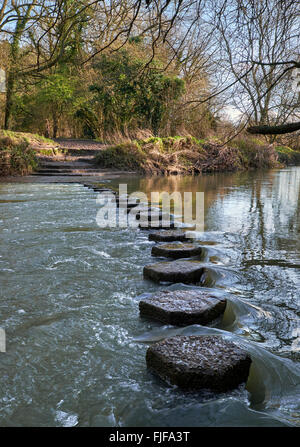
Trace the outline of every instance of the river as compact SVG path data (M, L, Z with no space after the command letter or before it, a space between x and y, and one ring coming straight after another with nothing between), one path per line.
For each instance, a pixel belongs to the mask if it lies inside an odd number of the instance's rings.
M300 335L299 312L300 258L300 167L272 171L205 175L197 177L144 178L132 176L108 181L109 186L127 182L129 191L205 191L205 231L198 234L198 239L205 248L204 263L211 267L211 274L201 287L227 298L228 303L224 317L215 327L193 326L178 328L140 319L138 309L139 300L163 286L142 279L143 266L153 262L148 232L124 228L102 229L96 225L98 206L95 193L79 184L0 183L0 327L6 331L6 352L0 352L0 426L271 426L300 425ZM153 342L174 334L219 334L246 348L251 355L253 362L247 386L224 394L183 392L162 382L147 371L145 361L146 348ZM166 286L171 289L196 287L179 284Z

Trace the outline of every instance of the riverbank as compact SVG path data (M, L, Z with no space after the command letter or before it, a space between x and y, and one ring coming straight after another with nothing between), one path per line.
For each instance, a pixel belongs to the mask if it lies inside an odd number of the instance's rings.
M35 134L0 130L0 183L14 181L12 182L57 183L98 183L108 178L114 178L128 173L121 170L100 168L95 165L94 161L95 155L105 147L103 143L93 140L63 139L51 140Z
M139 173L148 175L159 174L165 175L180 174L198 174L204 172L229 172L243 170L281 167L285 165L300 163L300 153L286 146L272 145L261 139L247 136L242 136L225 145L217 139L199 140L191 136L183 137L178 136L165 138L153 137L143 140L135 140L112 146L96 155L96 165L107 168L119 168L133 170Z
M28 133L0 130L0 176L28 175L38 169L38 154L44 154L50 156L55 156L58 150L58 145L53 141L38 135Z
M200 140L190 136L180 136L163 138L157 137L152 137L141 140L133 140L114 145L107 145L94 140L58 139L54 141L34 134L1 130L0 135L0 177L17 176L35 175L46 177L67 177L73 182L78 177L95 175L95 182L108 177L135 173L145 175L172 175L176 174L185 175L205 173L243 171L257 169L269 169L300 164L300 153L287 146L275 144L267 144L264 139L247 135L241 135L225 145L217 137Z

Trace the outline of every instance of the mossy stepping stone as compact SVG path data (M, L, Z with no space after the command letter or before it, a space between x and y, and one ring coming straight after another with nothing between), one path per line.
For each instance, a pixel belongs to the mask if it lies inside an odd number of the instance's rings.
M139 301L140 316L150 318L168 324L180 326L185 326L195 324L199 324L204 325L209 323L224 313L226 306L226 299L222 299L199 290L174 290L176 291L163 290L150 298Z
M203 250L201 246L190 243L172 243L170 244L162 244L153 246L151 252L152 256L158 256L167 257L175 259L192 257L201 254Z
M251 363L251 358L246 351L242 349L235 344L226 340L219 336L175 336L164 340L154 344L147 350L146 357L147 367L162 379L181 388L190 390L211 389L219 392L223 392L235 388L240 384L246 382L248 377Z
M150 234L149 233L148 239L151 241L164 242L168 242L179 241L183 242L187 240L185 232L178 230L180 231L172 230L167 230L159 232L154 232Z
M202 263L195 261L174 261L172 262L162 262L145 266L143 272L144 277L152 280L158 282L162 281L166 282L181 283L193 283L198 284L205 270Z

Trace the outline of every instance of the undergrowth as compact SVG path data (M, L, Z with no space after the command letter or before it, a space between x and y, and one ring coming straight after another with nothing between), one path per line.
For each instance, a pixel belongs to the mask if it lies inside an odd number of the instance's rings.
M36 156L36 152L28 141L23 137L18 136L17 133L6 131L0 131L0 175L4 176L11 175L27 175L36 169L38 165Z
M279 167L281 162L275 147L257 138L247 137L241 137L234 140L229 145L222 145L218 139L208 140L199 140L191 136L162 138L152 137L141 140L135 140L111 146L105 150L101 151L96 157L96 163L103 168L113 168L138 172L146 174L192 174L204 172L214 172Z

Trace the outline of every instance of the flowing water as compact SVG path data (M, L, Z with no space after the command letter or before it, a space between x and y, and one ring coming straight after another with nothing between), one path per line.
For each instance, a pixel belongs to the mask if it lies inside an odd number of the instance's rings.
M141 319L138 312L138 300L163 287L142 279L143 266L153 262L147 231L128 229L100 229L96 223L97 210L96 193L77 184L0 183L0 327L6 331L6 352L0 352L0 426L263 426L300 425L300 337L299 314L300 252L300 167L281 170L249 173L207 175L198 177L146 178L132 177L119 180L128 184L129 191L205 191L205 232L198 234L198 240L206 247L202 260L210 269L202 288L227 297L228 303L224 318L214 327L193 326L179 328ZM174 334L218 334L246 348L253 358L248 385L224 394L183 392L162 382L147 371L145 363L145 351L152 342ZM179 284L166 286L171 289L197 287ZM116 179L107 184L118 185Z

